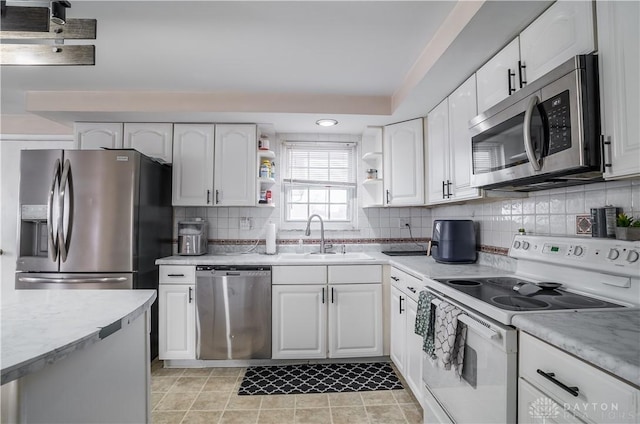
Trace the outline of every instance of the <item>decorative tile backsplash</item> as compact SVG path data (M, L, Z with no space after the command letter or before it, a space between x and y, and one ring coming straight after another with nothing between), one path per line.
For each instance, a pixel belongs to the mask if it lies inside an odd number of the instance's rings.
M411 243L410 235L422 244L431 236L433 219L471 219L479 223L479 241L484 252L504 254L518 228L524 228L527 233L578 236L577 218L588 215L591 208L613 205L622 208L625 213L640 217L640 179L585 185L530 193L529 197L478 201L465 204L433 207L383 208L358 209L358 230L346 231L326 231L326 238L339 244L344 243L351 249L356 244L388 244ZM231 240L247 240L264 239L264 227L269 221L279 223L280 207L273 208L200 208L174 207L174 235L177 236L177 222L185 218L202 217L209 221L209 238L213 240L230 240L230 244L247 244L242 242L236 243ZM303 239L306 245L318 239L318 230L313 226L311 237L304 237L303 228L296 231L278 231L278 238L282 245L295 245L298 239ZM240 229L241 217L250 217L253 224L252 229L246 230ZM411 235L408 228L400 228L400 218L410 220ZM589 232L581 236L591 237Z

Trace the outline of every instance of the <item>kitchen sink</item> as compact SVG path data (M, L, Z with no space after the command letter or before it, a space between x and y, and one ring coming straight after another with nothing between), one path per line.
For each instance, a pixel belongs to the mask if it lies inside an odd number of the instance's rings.
M296 260L303 261L334 261L338 262L360 260L373 260L374 258L364 253L357 252L356 252L342 254L338 253L327 253L323 254L317 253L306 253L302 254L292 253L278 254L280 260L287 261Z

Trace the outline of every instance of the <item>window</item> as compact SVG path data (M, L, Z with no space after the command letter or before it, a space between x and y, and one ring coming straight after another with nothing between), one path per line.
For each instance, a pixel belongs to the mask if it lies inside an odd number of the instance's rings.
M284 205L283 224L290 228L300 228L299 223L305 223L310 215L317 214L321 216L329 228L338 229L355 228L356 181L355 156L356 143L346 143L284 142L283 147L284 158L283 193Z

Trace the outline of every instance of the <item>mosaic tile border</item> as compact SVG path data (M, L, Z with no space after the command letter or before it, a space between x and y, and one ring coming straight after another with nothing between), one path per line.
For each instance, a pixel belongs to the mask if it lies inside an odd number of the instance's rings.
M403 238L351 238L347 239L325 239L325 243L337 245L343 244L347 245L362 244L384 244L421 243L428 243L432 238L417 238L413 239ZM256 244L263 246L266 244L264 239L257 240L253 239L209 239L207 244L212 244L218 246L248 246ZM509 248L485 245L481 245L477 251L504 256L508 256ZM277 239L277 245L287 246L293 246L298 245L298 239ZM310 239L304 238L303 245L315 245L320 243L320 239ZM173 244L177 244L177 239L173 239Z

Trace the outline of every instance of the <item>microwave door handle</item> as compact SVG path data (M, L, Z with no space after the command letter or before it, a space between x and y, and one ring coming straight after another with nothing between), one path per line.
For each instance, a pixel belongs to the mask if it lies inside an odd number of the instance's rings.
M524 145L526 154L528 159L532 166L535 171L540 171L542 166L541 165L540 159L536 158L533 149L533 145L531 135L531 123L534 110L538 103L539 99L537 96L533 96L530 100L527 107L524 118L523 132L524 138Z
M55 191L56 183L59 183L60 171L60 160L56 159L52 181L47 202L47 229L48 227L47 235L49 247L49 254L52 261L56 263L58 256L59 250L57 242L57 227L55 232L54 230L53 219L53 203L54 197L57 193Z

